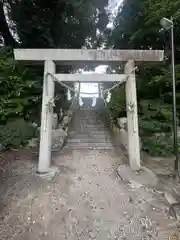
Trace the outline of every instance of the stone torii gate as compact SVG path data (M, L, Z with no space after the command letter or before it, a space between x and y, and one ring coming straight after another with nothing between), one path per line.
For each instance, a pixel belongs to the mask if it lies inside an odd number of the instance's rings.
M129 164L133 170L137 170L141 168L140 159L139 134L138 125L137 100L135 72L135 62L155 62L164 60L164 50L101 50L71 49L15 49L14 52L15 60L31 62L44 64L44 76L43 97L42 104L41 123L40 146L38 172L42 173L48 173L55 170L51 167L51 154L52 132L52 125L53 107L47 109L47 100L54 99L54 87L55 85L54 80L51 75L55 76L59 81L74 82L78 81L81 82L125 82L126 86L126 99L127 111L128 133L128 144ZM120 64L120 62L125 63L125 70L124 74L88 74L84 75L80 74L56 74L56 65L71 65L73 62L77 64L86 64L90 63L101 64Z

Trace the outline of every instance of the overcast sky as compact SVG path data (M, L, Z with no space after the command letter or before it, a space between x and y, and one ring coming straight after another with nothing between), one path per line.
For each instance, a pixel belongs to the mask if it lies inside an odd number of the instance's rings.
M120 5L122 4L123 0L109 0L109 8L112 10L114 17L117 15L117 12Z

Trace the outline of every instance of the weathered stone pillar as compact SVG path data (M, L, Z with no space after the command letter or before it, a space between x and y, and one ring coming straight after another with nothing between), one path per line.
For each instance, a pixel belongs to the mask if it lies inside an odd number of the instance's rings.
M56 73L55 72L55 64L53 61L50 60L46 61L45 60L44 73L43 94L42 104L41 123L40 146L39 159L38 172L41 173L45 173L50 171L51 159L51 154L52 134L53 114L53 106L49 107L47 107L47 103L49 100L54 98L54 88L55 86L53 78L50 76L46 76L48 72L52 74Z
M102 83L98 83L98 92L99 98L103 97L101 95L101 85L100 84Z
M81 93L80 95L81 87L81 82L78 82L77 92L78 90L77 96L78 102L78 106L80 106L81 98L80 97Z
M134 71L129 77L127 80L126 85L126 98L127 114L128 134L128 144L129 162L130 166L133 170L137 170L141 168L140 159L140 155L139 136L138 122L137 103L136 83L135 75ZM125 74L127 74L131 73L135 66L134 61L130 60L126 63L125 68Z

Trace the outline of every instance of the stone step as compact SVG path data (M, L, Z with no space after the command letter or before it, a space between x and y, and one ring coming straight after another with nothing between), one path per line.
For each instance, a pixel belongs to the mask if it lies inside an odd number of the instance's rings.
M102 127L91 127L84 125L86 126L79 125L81 126L75 126L81 129L85 129L83 130L89 129L87 130L96 132L97 130L97 132L100 131L98 132L105 131L107 132L106 128L104 126Z
M77 146L73 146L67 145L63 148L68 149L72 149L76 150L87 149L102 150L110 150L114 147L112 146L79 146L81 145Z
M113 146L113 144L111 143L84 143L86 142L82 143L84 142L79 143L75 142L77 143L67 143L66 146L71 147L88 147L86 148L91 147L91 148L95 147L99 147L103 148L102 147L104 148L109 147L107 148L112 148Z
M88 134L83 134L83 133L81 134L76 134L78 135L73 134L69 134L68 140L69 139L82 139L80 140L89 139L93 139L106 140L110 140L111 142L112 138L107 134L99 135L95 134L91 134L91 135L87 133Z
M75 138L76 139L94 139L94 138L98 139L96 138L101 139L110 139L110 140L112 139L110 135L109 134L105 134L101 133L103 134L99 134L93 133L95 134L85 133L85 135L82 131L82 133L78 133L76 134L70 133L69 135L69 139Z
M180 221L180 202L179 189L178 190L176 186L175 188L173 188L167 192L164 193L164 197L167 202L169 205L169 210L172 215L179 221ZM179 186L177 187L179 188Z
M78 138L82 139L86 139L90 138L90 139L94 138L103 139L111 139L111 136L107 133L103 133L99 134L95 133L83 132L79 132L77 133L69 133L69 138L74 138L78 139Z
M75 125L77 125L77 126L91 129L103 129L106 127L103 125L96 125L90 126L89 124L85 123L80 123Z
M112 142L109 138L109 140L103 139L67 139L67 143L91 143L102 144L100 143L108 144L112 144Z
M84 106L77 111L74 116L72 132L69 132L69 135L65 148L80 149L111 149L113 148L113 144L110 136L109 133L102 120L102 112L100 109L89 107Z
M104 123L100 122L102 123L95 122L98 120L93 120L93 122L89 122L89 120L87 119L84 120L83 118L83 121L81 120L78 121L79 123L84 124L91 126L95 126L93 127L100 126L104 126Z
M80 133L88 134L86 133L91 134L102 135L102 134L106 135L110 133L105 129L101 129L97 130L85 128L76 128L76 132L77 134Z
M85 122L86 123L74 123L75 128L76 127L83 128L93 129L92 130L94 129L95 130L106 130L107 132L107 129L104 124L102 125L95 125L91 126Z
M87 116L78 116L78 118L80 121L87 120L88 120L89 123L93 123L93 124L97 121L98 124L102 124L102 119L99 118L101 117L94 117L90 115L85 115Z
M91 124L87 123L87 121L83 122L79 122L79 125L82 126L83 126L91 128L96 128L101 127L99 128L104 128L104 124Z
M89 119L90 121L94 121L96 119L101 122L102 121L102 117L99 115L97 114L99 113L93 112L95 113L90 113L86 112L82 113L81 112L76 115L74 116L77 117L80 119Z
M77 133L77 135L73 135L73 137L76 137L78 135L83 136L87 137L85 136L90 137L95 137L93 136L101 137L101 138L109 136L109 134L105 132L101 131L103 132L90 131L86 130L83 131L83 128L81 131L80 129Z

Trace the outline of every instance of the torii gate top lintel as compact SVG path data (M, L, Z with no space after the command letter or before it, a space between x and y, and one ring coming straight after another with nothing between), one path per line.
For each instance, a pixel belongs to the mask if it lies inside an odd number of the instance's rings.
M91 63L103 64L108 63L113 63L118 64L122 62L126 62L130 60L137 62L158 62L164 60L164 50L112 50L108 49L108 50L85 49L14 49L15 60L30 61L34 61L35 63L39 62L43 64L47 59L53 61L57 64L63 65L64 64L69 64L73 62L86 64Z

